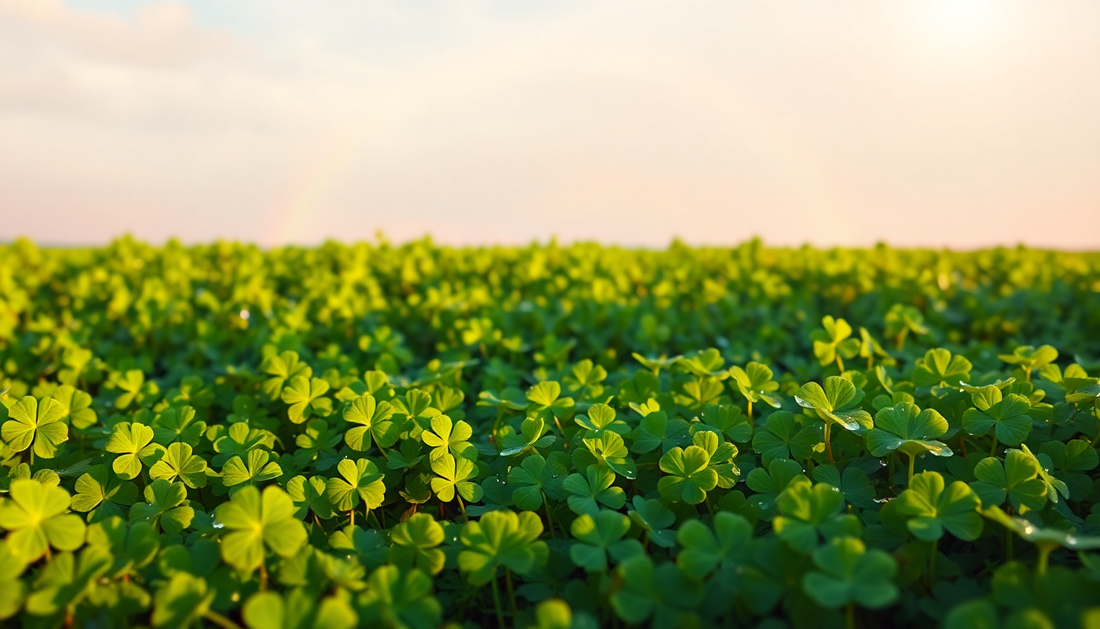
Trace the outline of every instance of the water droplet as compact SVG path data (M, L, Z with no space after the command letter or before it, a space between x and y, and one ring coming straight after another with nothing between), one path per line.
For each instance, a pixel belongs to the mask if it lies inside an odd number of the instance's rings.
M1029 535L1033 534L1035 530L1033 526L1028 525L1023 528L1025 534Z
M242 309L239 314L240 318L246 321L250 319L250 314L248 310Z

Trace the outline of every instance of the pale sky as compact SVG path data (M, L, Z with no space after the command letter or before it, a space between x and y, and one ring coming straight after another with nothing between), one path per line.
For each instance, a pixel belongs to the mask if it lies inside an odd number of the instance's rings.
M126 232L157 243L173 235L191 243L229 237L269 245L372 238L378 229L397 242L429 234L444 243L522 243L550 238L664 247L674 236L699 244L733 244L757 234L770 244L976 246L1011 244L1100 249L1100 3L1095 0L642 1L246 0L0 0L0 242L22 235L51 244L97 244Z

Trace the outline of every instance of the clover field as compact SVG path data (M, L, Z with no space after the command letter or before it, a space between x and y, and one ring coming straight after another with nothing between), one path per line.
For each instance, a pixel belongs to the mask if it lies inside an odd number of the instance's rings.
M20 239L0 250L0 625L31 627L312 627L733 627L1100 627L1100 254L1001 248L978 251L770 248L755 240L733 248L625 249L589 244L451 249L426 241L270 249L235 243L151 246L125 237L98 249L51 249Z

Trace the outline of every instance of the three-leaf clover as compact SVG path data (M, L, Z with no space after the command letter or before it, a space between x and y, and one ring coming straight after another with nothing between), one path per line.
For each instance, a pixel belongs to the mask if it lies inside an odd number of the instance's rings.
M318 601L313 593L304 588L296 588L283 595L269 591L256 593L247 600L241 609L242 616L249 629L295 629L307 627L324 627L328 629L351 629L356 626L357 620L355 612L346 600L333 596L326 597Z
M720 582L728 591L736 590L739 578L738 569L751 563L754 551L749 544L753 531L752 525L743 516L723 511L714 516L712 529L698 520L689 520L682 525L677 534L677 539L683 549L676 558L676 562L684 572L701 580L719 568L722 575Z
M163 479L169 482L180 480L188 487L193 488L205 487L207 482L207 462L202 458L194 454L191 445L181 442L176 442L168 446L163 457L150 468L150 479Z
M659 461L660 470L668 474L659 480L658 489L664 499L670 502L682 501L688 504L698 504L706 500L706 492L715 488L719 480L719 473L710 466L710 454L704 449L696 445L692 445L685 449L677 447L666 453Z
M743 369L737 365L732 367L728 370L740 392L747 400L747 414L751 419L753 404L762 402L774 408L780 408L780 399L776 392L779 387L779 383L773 380L773 371L767 366L758 362L749 362Z
M999 387L991 385L978 388L971 395L975 408L967 409L962 417L962 426L971 435L984 435L994 431L994 454L998 442L1007 445L1019 445L1028 437L1032 428L1032 419L1028 414L1031 404L1026 396L1015 394L1004 395Z
M897 572L897 564L889 554L879 549L867 550L862 540L852 537L837 537L813 552L813 562L819 570L805 573L802 582L804 591L821 606L828 609L835 609L851 604L873 609L885 607L897 600L899 592L893 580Z
M1030 382L1032 371L1043 367L1054 362L1058 357L1058 351L1050 345L1043 345L1037 349L1032 346L1023 346L1015 348L1012 354L1002 354L997 357L1007 363L1017 365L1024 371L1027 381Z
M10 531L7 541L10 550L26 563L32 563L48 552L50 547L64 551L74 551L84 543L85 525L79 516L67 513L72 502L69 493L61 488L44 485L36 480L21 479L12 482L9 492L10 499L0 502L0 527Z
M585 514L574 520L570 529L572 536L579 541L570 547L570 556L574 563L590 572L605 572L608 567L608 554L617 561L621 561L644 552L641 544L635 539L622 539L629 530L631 521L629 517L618 512L602 510L595 517Z
M476 476L477 468L473 461L466 458L456 458L448 453L434 459L431 463L432 470L437 475L431 479L431 489L442 502L451 502L458 494L460 507L464 509L462 498L469 502L477 502L483 495L482 488L470 480Z
M1013 449L1007 451L1003 464L999 459L992 457L981 460L973 470L977 481L968 484L981 499L984 506L1001 506L1007 499L1017 513L1024 513L1030 510L1041 509L1047 501L1048 486L1039 476L1041 468L1037 460L1021 451Z
M567 504L571 510L579 515L584 514L595 515L599 512L601 504L611 509L618 510L625 504L626 496L623 489L613 485L615 478L615 473L609 468L597 465L588 465L585 477L578 473L572 474L565 478L562 487L568 493Z
M549 498L559 500L564 497L563 484L568 469L554 461L552 456L550 461L538 454L531 454L523 459L521 464L510 469L507 477L508 483L515 486L512 496L515 505L521 509L533 511L543 506Z
M549 446L555 441L556 437L552 435L542 436L546 429L544 420L537 417L528 417L521 424L519 434L506 434L503 440L503 448L500 453L501 456L516 456L530 450ZM425 434L425 443L428 443L427 434ZM470 438L467 434L466 439Z
M405 570L416 568L430 575L435 575L442 571L445 563L445 553L437 547L444 543L444 528L427 513L418 513L395 526L391 534L392 544L389 549L389 558L391 562Z
M124 480L130 480L138 477L141 473L143 465L153 465L160 457L163 451L163 447L153 442L154 432L150 427L140 423L121 422L115 425L109 438L104 448L107 452L119 454L113 461L112 468L119 477Z
M676 522L676 515L658 499L645 499L641 496L635 496L632 501L633 508L628 514L631 520L644 531L649 540L660 547L669 548L675 546L676 540L674 533L669 528Z
M394 414L394 409L387 401L377 402L374 396L368 393L357 397L347 403L343 411L343 418L350 423L358 424L345 433L345 441L355 451L365 451L370 449L372 438L377 442L380 448L391 448L399 437L400 425L391 419Z
M938 472L923 472L914 476L907 489L900 494L896 500L898 513L912 517L907 522L908 530L919 539L926 541L935 541L942 537L945 530L961 540L973 541L981 534L983 520L977 511L981 504L981 499L971 488L961 481L955 481L945 489L944 478Z
M956 388L962 383L969 382L972 365L968 359L961 355L952 355L950 351L942 348L935 348L927 351L923 357L916 360L912 374L913 383L919 387L952 387Z
M752 441L753 450L760 454L764 465L768 465L774 460L796 459L801 460L809 458L812 454L814 447L822 442L821 424L814 422L808 425L800 425L792 413L785 411L777 411L768 416L763 429L756 432Z
M469 424L461 420L455 423L447 416L441 414L431 418L430 422L431 430L426 430L421 434L421 438L424 443L432 448L429 458L433 460L449 453L461 458L468 458L472 456L473 446L468 442L472 435L472 429Z
M138 499L138 489L133 483L112 477L107 465L96 465L78 478L75 484L76 492L71 501L72 509L81 512L89 512L89 521L98 521L114 516L120 516L124 513L122 507L130 507Z
M849 379L836 376L831 376L826 379L824 388L819 384L811 382L802 386L795 398L796 402L803 407L815 411L825 422L824 440L830 463L833 461L830 439L830 426L835 423L850 431L873 428L873 422L869 413L859 407L864 395L863 389L858 389Z
M292 378L289 385L282 389L281 400L290 405L288 409L288 418L294 423L299 424L304 422L316 413L325 417L331 410L331 399L323 396L331 388L327 381L317 378L309 378L303 375L299 375Z
M908 479L913 480L915 457L926 451L936 456L949 457L954 453L945 443L931 439L942 435L948 431L949 425L939 412L933 409L922 410L911 402L902 402L897 405L880 409L876 414L874 420L874 427L865 434L867 445L873 456L882 457L893 451L898 451L908 455L909 467Z
M860 340L851 337L853 328L843 319L835 319L831 316L825 316L822 320L822 328L811 333L814 354L821 365L828 365L835 362L842 373L844 369L843 360L853 358L859 352Z
M350 523L354 524L354 509L362 498L366 509L374 509L380 506L384 498L385 486L382 473L374 463L368 459L359 459L355 461L344 459L338 464L337 469L341 477L328 479L326 495L335 510L352 512Z
M260 370L272 376L264 381L261 387L264 393L272 400L280 398L284 386L287 381L299 376L307 378L312 377L312 369L306 364L301 362L297 353L292 351L286 351L279 355L274 355L264 359Z
M222 558L233 567L248 572L260 567L264 560L265 547L283 557L293 557L307 540L307 534L302 522L296 518L296 509L290 497L279 487L266 487L262 493L254 487L249 486L242 489L234 495L231 500L218 506L215 512L215 520L224 527L225 533L221 541Z
M255 449L247 453L247 462L239 456L235 456L227 461L222 469L222 482L227 487L233 487L244 484L253 485L277 478L283 474L280 464L271 460L271 454L264 450Z
M458 562L461 572L465 573L469 582L476 586L484 585L495 579L497 567L503 567L523 576L546 563L549 551L546 543L539 540L543 530L542 520L534 513L527 510L519 514L506 510L486 512L478 521L467 522L459 535L464 548L459 554Z
M838 488L825 483L812 484L808 481L794 481L776 498L776 504L781 515L775 518L773 524L777 536L801 552L808 553L818 546L822 536L827 540L844 535L858 537L861 531L858 519L853 515L842 513L845 498Z
M168 534L178 534L191 525L195 515L194 509L187 505L186 487L181 483L174 483L159 478L144 488L145 502L135 503L130 510L129 517L132 522L145 521L155 527L159 526Z
M360 600L362 606L359 620L366 626L391 626L397 628L420 629L434 629L440 626L442 618L441 604L432 596L432 580L430 576L417 569L405 571L396 566L388 565L377 568L370 576L367 590ZM318 627L328 627L328 624L317 624Z
M31 461L35 455L49 460L57 456L60 445L68 439L68 426L59 420L65 418L65 407L53 398L47 397L40 401L32 396L24 396L7 410L9 418L0 428L0 434L13 452L20 452L31 448Z

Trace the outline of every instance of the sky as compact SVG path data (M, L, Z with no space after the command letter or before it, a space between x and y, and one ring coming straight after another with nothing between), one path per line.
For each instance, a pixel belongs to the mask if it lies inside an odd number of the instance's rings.
M459 244L595 241L631 246L664 247L674 236L693 244L735 244L755 235L774 245L865 246L881 241L896 245L967 248L1019 244L1068 249L1100 249L1100 3L1093 0L687 1L643 0L332 0L322 3L281 0L0 0L0 242L24 235L47 245L96 245L126 233L151 242L237 239L269 246L372 239L380 231L396 242L431 235L437 242Z

